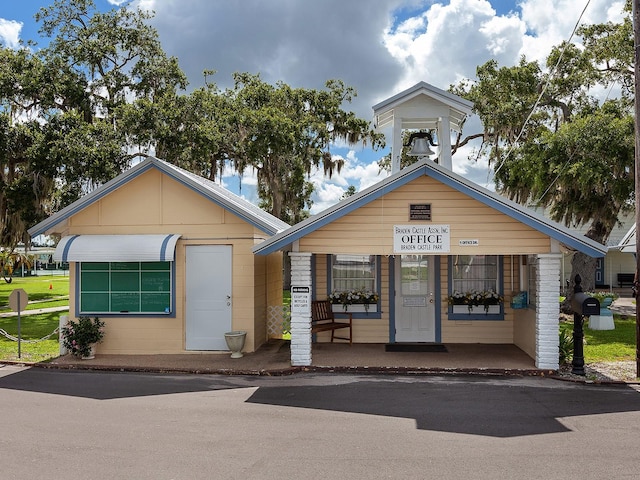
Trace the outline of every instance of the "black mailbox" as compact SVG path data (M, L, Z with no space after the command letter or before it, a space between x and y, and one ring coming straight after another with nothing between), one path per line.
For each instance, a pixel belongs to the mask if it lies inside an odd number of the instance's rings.
M582 292L576 292L573 296L571 301L571 305L574 312L576 314L585 316L598 315L600 314L600 304L598 299L591 297L586 294Z

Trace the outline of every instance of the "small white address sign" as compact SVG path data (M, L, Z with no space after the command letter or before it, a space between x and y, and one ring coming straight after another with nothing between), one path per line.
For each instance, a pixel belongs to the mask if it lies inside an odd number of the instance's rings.
M479 246L479 240L477 239L460 239L459 242L459 246Z

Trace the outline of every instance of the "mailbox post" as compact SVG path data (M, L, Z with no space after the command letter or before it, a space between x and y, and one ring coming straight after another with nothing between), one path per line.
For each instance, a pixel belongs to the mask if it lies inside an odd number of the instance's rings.
M581 279L580 275L576 275L575 280L574 293L571 302L574 318L573 337L574 347L574 351L572 363L572 373L585 376L583 346L584 332L583 328L584 316L599 315L600 309L600 305L598 299L589 296L582 292Z

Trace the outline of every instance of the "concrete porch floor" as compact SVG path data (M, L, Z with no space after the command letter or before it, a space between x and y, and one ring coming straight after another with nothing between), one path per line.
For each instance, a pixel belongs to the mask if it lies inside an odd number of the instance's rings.
M385 352L385 344L355 344L351 346L338 344L322 343L313 345L312 352L312 360L314 365L327 367L356 365L362 367L396 368L411 369L477 370L481 369L500 370L535 370L534 360L514 345L489 344L445 344L447 352Z
M98 352L94 360L81 360L68 355L38 365L39 367L81 369L159 372L206 373L251 375L279 375L301 371L324 371L410 373L435 373L439 372L480 373L546 374L551 372L535 369L534 360L514 345L456 344L445 344L448 352L385 352L385 344L363 344L317 343L312 346L312 367L291 367L290 352L288 342L272 340L253 353L249 353L238 359L231 359L229 353L193 353L166 355L102 355Z

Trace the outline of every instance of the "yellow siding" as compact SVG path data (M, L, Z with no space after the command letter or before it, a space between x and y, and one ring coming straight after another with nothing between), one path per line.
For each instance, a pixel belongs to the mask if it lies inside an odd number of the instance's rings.
M69 219L69 230L76 234L96 234L95 227L100 227L100 233L125 234L137 233L142 234L172 232L177 232L183 235L206 235L217 240L231 238L237 236L264 238L264 233L257 231L243 220L176 181L155 170L150 170L74 215Z
M450 254L510 254L547 253L551 251L551 242L548 236L459 192L428 177L423 176L373 201L300 239L300 250L318 253L363 253L393 255L393 226L407 224L438 224L450 225ZM431 203L432 218L430 222L408 221L410 203ZM461 247L458 242L463 239L474 239L479 241L479 247Z
M185 273L186 265L185 246L190 245L232 245L232 286L232 329L248 331L244 350L251 353L266 340L265 314L267 298L277 302L279 284L281 303L282 275L278 277L273 273L282 257L280 251L266 258L254 256L251 249L265 234L231 213L155 169L151 169L69 218L68 229L59 234L132 234L177 233L182 235L176 246L176 293L175 318L105 317L106 331L104 342L98 346L98 352L105 354L181 353L185 351ZM75 298L75 264L70 265L70 299ZM75 303L72 299L70 315L75 316Z
M283 304L283 257L279 252L266 257L267 262L266 267L267 305L279 306Z
M514 315L514 344L517 346L531 357L535 359L536 354L535 350L536 332L536 312L532 309L519 309L513 311Z
M255 300L253 311L253 325L252 329L254 332L254 349L267 339L266 319L267 297L268 293L267 276L267 257L254 256L254 271L255 279L253 296Z
M423 176L322 227L299 240L300 251L310 251L316 253L316 293L319 299L326 297L326 255L340 253L378 254L382 256L382 319L354 319L354 342L383 343L389 341L389 281L388 258L393 257L393 225L419 224L450 225L450 251L441 256L440 268L441 302L440 314L441 340L448 343L516 343L532 357L531 346L535 344L535 332L531 333L531 313L523 310L512 310L510 306L513 295L521 291L519 265L520 255L547 253L552 252L552 243L549 237L528 226L428 177ZM504 306L505 320L477 320L469 321L449 320L447 299L448 291L448 255L467 255L488 254L503 255L504 261L503 275L505 298ZM432 221L414 222L409 220L409 205L413 203L426 203L431 205ZM478 240L478 246L460 246L460 240ZM319 341L327 341L328 336L319 336Z
M266 256L255 256L255 276L256 280L255 291L256 304L254 310L254 326L257 343L256 348L267 340L269 335L267 330L268 312L269 307L274 308L278 311L282 311L283 299L283 257L279 252Z
M281 307L283 304L283 285L282 256L279 252L266 256L254 256L255 265L254 266L255 275L254 296L255 299L253 328L255 333L255 348L257 348L268 339L267 324L268 316L267 311L268 307Z

